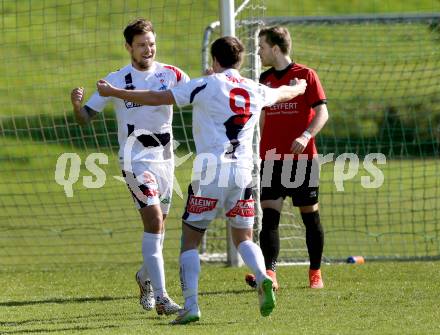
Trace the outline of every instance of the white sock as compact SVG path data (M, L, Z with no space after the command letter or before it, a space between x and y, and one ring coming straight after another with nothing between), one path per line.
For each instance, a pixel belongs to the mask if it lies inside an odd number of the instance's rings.
M161 245L160 246L161 234L156 234L148 233L144 232L142 244L142 252L144 263L143 269L144 267L148 270L148 274L152 285L155 298L159 297L162 298L165 294L166 296L165 281L164 264Z
M141 281L145 282L148 278L149 280L148 271L145 265L146 264L142 264L141 268L139 270L139 276L141 280Z
M187 310L191 309L198 305L198 281L200 270L200 261L198 251L197 249L193 249L183 252L180 256L180 277L182 290L185 301L184 308Z
M239 244L237 249L243 260L246 265L255 273L256 277L257 283L261 282L267 277L265 267L264 257L261 250L259 246L250 240L246 240Z

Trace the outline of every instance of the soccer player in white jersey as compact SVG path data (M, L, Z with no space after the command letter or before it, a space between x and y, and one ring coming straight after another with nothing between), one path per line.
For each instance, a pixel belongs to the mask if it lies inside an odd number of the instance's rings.
M268 316L275 306L275 297L272 287L272 280L266 274L264 260L261 250L252 240L252 231L254 220L254 201L251 195L251 175L253 150L252 145L253 132L262 108L277 102L285 101L305 92L306 84L304 80L296 81L294 86L281 86L275 90L240 76L238 70L241 64L244 47L236 37L223 37L215 41L211 47L214 75L192 80L188 83L163 92L120 90L103 79L97 82L98 92L104 96L112 96L147 105L158 105L175 103L180 106L193 104L193 132L197 155L194 166L192 183L189 187L188 198L183 218L180 263L180 275L185 304L173 324L184 324L200 320L201 315L198 303L198 279L200 271L198 248L204 233L212 219L222 210L230 220L232 228L232 239L245 263L255 272L258 285L259 305L261 316Z
M142 218L144 230L142 244L143 265L135 276L140 289L140 303L146 311L155 308L158 314L174 314L181 308L167 294L165 284L164 264L162 250L164 235L164 221L169 211L173 186L174 164L172 149L172 103L153 107L134 103L127 100L100 96L96 91L83 107L84 92L83 88L76 88L70 93L76 119L81 124L86 124L98 113L102 111L107 103L111 102L116 111L118 125L119 157L123 175ZM131 57L131 63L118 71L110 73L106 78L113 86L130 90L151 90L164 91L190 81L189 77L178 68L155 61L156 50L155 33L151 22L144 19L136 19L124 29L125 46Z

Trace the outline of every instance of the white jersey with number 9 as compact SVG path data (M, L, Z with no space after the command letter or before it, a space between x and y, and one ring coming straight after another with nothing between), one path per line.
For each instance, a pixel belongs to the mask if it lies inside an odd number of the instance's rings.
M186 83L171 89L178 106L193 105L193 137L195 142L197 154L210 154L215 156L216 160L215 164L230 163L236 162L238 166L251 169L253 152L252 143L254 128L259 119L261 108L274 104L278 96L275 90L246 78L242 77L236 69L229 69L224 72L192 80Z

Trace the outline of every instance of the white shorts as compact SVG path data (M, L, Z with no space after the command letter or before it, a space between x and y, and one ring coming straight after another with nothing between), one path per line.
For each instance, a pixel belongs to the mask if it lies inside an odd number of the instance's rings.
M255 214L254 205L254 201L252 197L252 176L250 170L239 167L230 163L226 177L224 172L220 173L220 167L218 166L215 176L209 183L205 183L203 179L193 180L188 189L188 197L186 205L185 212L182 217L183 221L197 230L204 231L212 220L224 214L229 220L232 227L242 229L252 228L254 224L254 218Z
M168 214L171 204L173 185L174 161L171 160L156 162L152 161L146 162L145 161L131 163L132 172L122 170L122 174L131 193L137 209L140 209L148 206L160 204L161 209L163 214Z

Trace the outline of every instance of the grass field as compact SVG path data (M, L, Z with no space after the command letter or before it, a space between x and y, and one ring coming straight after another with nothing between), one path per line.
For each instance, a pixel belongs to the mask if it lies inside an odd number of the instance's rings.
M103 188L91 189L84 187L82 177L93 176L84 166L85 159L95 148L84 150L57 145L48 146L37 142L4 140L0 142L0 156L6 160L0 167L0 191L2 207L0 231L0 262L4 265L18 265L61 263L61 264L106 261L109 257L114 261L138 261L140 232L138 216L124 184L112 177L120 175L116 155L111 151L101 151L109 156L109 165L101 165L107 178ZM390 160L384 165L378 165L385 177L381 188L363 189L361 178L371 176L362 166L362 161L355 177L337 185L345 191L338 191L335 181L335 163L326 163L322 168L320 204L327 235L325 256L329 259L342 259L353 254L359 254L369 257L423 257L436 256L440 254L439 235L440 181L437 177L440 173L440 161L435 159L414 160ZM168 222L168 238L171 242L169 252L175 254L179 244L180 219L190 175L191 159L177 169L176 176L184 195L184 199L175 194ZM283 216L283 239L281 259L305 257L304 229L298 215ZM78 181L72 186L73 198L65 197L64 188L55 181L55 167L59 155L65 152L78 153L82 160ZM212 248L225 251L224 223L219 219L212 227L213 236L219 237L218 244L213 242ZM344 171L348 173L348 163ZM291 209L292 215L298 211Z
M199 323L186 326L168 326L173 317L159 317L153 312L144 312L138 304L136 283L133 278L138 264L116 264L109 260L109 264L93 264L78 266L52 267L0 272L1 299L0 304L0 334L158 334L326 334L330 335L341 334L440 334L438 299L440 275L438 262L373 263L361 265L336 265L324 266L326 288L319 291L312 291L306 287L306 266L279 267L278 274L282 287L277 296L277 307L269 318L261 318L258 311L256 292L246 287L243 279L246 269L234 269L213 265L202 265L200 288L200 304L203 316ZM170 260L167 264L168 291L181 303L177 265Z
M83 85L90 94L97 79L127 63L121 30L136 15L153 19L158 36L158 60L179 66L194 77L201 72L201 45L204 27L218 19L218 1L158 0L153 2L92 0L2 0L0 7L0 334L346 334L440 334L438 301L440 289L440 262L372 262L378 257L390 259L438 259L440 252L440 162L438 155L440 136L440 31L436 25L300 25L290 27L294 41L294 59L317 69L329 97L330 121L323 131L320 153L353 151L360 155L376 150L386 153L388 164L379 166L384 176L384 184L378 189L363 189L361 178L371 176L361 163L357 175L343 183L344 192L338 191L335 182L335 163L328 163L322 167L320 197L321 215L326 233L324 276L326 288L318 292L306 289L306 266L279 267L279 276L282 288L278 295L278 307L270 318L259 317L256 294L244 285L245 269L232 269L221 265L203 264L200 284L202 319L199 324L176 328L167 325L170 319L143 312L137 301L137 287L133 277L140 264L141 224L125 186L113 177L120 175L116 154L114 116L108 108L101 119L109 120L88 128L80 128L72 123L69 93L73 86ZM393 13L440 13L440 0L336 0L267 1L266 16L302 16ZM177 168L176 176L183 191L183 199L175 194L168 222L164 253L169 293L182 303L178 274L180 222L191 166L189 161ZM304 237L304 229L296 210L285 203L287 215L283 214L281 260L307 258ZM55 182L55 167L59 155L66 152L76 153L82 158L79 179L73 186L73 198L66 197L62 186ZM83 177L92 175L84 166L85 158L95 151L109 156L109 164L101 166L107 176L104 188L90 189L83 186ZM225 223L218 219L210 229L209 251L225 251ZM176 136L183 140L182 119L189 132L190 110L175 114ZM364 255L367 264L353 266L336 262L351 255Z

